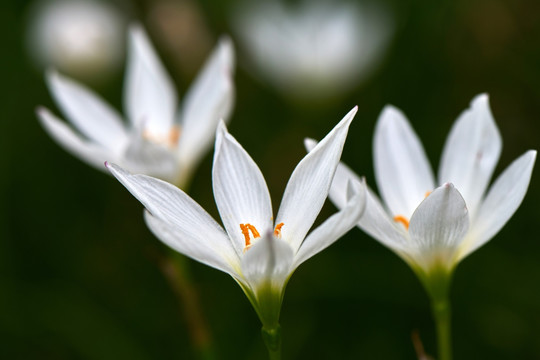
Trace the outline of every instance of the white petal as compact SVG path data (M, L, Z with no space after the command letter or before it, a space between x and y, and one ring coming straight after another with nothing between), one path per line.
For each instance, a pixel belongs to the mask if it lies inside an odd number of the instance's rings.
M117 112L90 90L73 80L63 76L54 71L47 73L47 83L56 101L70 122L85 136L92 141L97 143L117 153L120 151L127 141L127 135L121 119Z
M471 242L461 256L464 257L484 244L497 234L519 207L527 191L536 157L536 151L530 150L513 162L497 179L490 189L479 210L468 237Z
M441 161L439 173L439 183L451 182L459 190L466 202L472 218L475 216L478 204L484 194L500 155L502 145L502 141L489 107L489 99L485 93L472 100L470 108L464 111L455 123L445 145Z
M424 198L426 193L433 190L434 186L433 174L420 141L402 112L391 106L387 106L380 115L376 127L374 138L374 164L377 183L381 196L394 216L399 215L410 218L414 210Z
M456 188L452 184L448 183L436 189L419 205L410 220L409 233L413 246L416 248L416 258L421 264L429 266L432 261L442 261L450 266L454 260L455 251L464 238L469 228L469 220L468 211L464 200Z
M174 87L165 69L161 63L147 35L141 26L135 25L130 28L129 37L129 49L124 92L125 111L129 119L137 128L141 128L156 136L167 136L173 125L177 103L177 95Z
M326 199L337 165L339 161L350 124L357 110L355 106L334 128L325 138L318 143L316 147L305 156L296 167L287 185L277 217L276 224L283 223L282 236L293 248L296 252L315 220Z
M193 231L185 231L190 227L179 227L164 221L154 216L147 211L144 212L146 224L158 239L173 249L199 262L230 274L235 277L240 277L237 263L240 260L226 259L216 246L215 239L206 237L204 233L198 234L193 234ZM226 236L220 234L219 237Z
M227 122L230 116L234 100L234 88L232 79L234 64L234 51L231 40L224 36L221 40L185 97L181 115L181 134L178 145L178 152L185 162L190 163L198 162L212 145L218 123L222 119Z
M103 164L106 160L117 161L115 155L109 150L97 144L89 142L83 139L70 128L67 124L56 117L48 110L44 108L38 108L37 114L43 127L51 137L69 152L90 165L102 171L105 171Z
M402 256L409 251L408 240L407 235L402 225L393 221L383 207L380 201L370 188L368 186L366 197L366 209L358 224L361 229L381 243L391 249L399 255ZM332 201L336 203L333 197L331 197Z
M365 183L356 182L348 184L349 192L352 186L354 192L346 204L340 211L329 218L322 224L311 232L306 238L299 249L294 262L293 268L297 268L303 262L331 245L357 224L365 209L366 201L366 188Z
M268 282L277 288L282 288L285 284L292 270L293 254L293 250L289 244L281 239L275 238L271 232L262 236L244 255L241 262L242 273L254 292L256 292L256 288Z
M213 185L214 195L222 221L238 252L242 253L245 246L245 239L241 231L240 224L252 224L261 235L272 230L272 206L266 183L258 167L241 145L229 134L223 122L221 122L217 130L213 170Z
M189 242L196 242L200 244L192 244L189 251L198 251L196 260L207 263L209 259L216 259L219 254L227 264L237 265L239 261L229 239L223 230L204 209L181 190L166 182L144 175L133 175L116 165L108 163L106 165L110 172L140 201L153 216L157 218L182 238L175 246ZM167 243L172 241L169 235L161 240ZM209 265L222 269L217 261ZM154 222L155 230L161 224ZM195 253L185 253L190 256ZM169 230L164 229L164 233Z

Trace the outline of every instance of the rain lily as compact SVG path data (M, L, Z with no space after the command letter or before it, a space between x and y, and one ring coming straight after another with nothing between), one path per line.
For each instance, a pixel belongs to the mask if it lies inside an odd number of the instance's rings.
M458 262L491 239L505 224L519 207L527 191L537 151L530 150L518 158L502 173L488 190L488 185L501 151L501 138L490 110L487 95L483 94L473 99L470 108L463 112L454 125L445 145L439 169L439 177L435 179L421 144L404 115L396 108L389 106L385 108L379 118L374 135L374 162L376 179L384 204L368 188L366 210L358 225L364 231L392 250L408 263L419 277L432 299L434 312L439 328L439 346L448 348L441 350L440 360L449 359L449 313L447 299L451 275ZM339 165L330 193L330 198L340 208L345 207L346 195L345 184L358 177L344 165Z
M361 5L351 1L305 0L293 5L285 3L281 0L272 0L261 2L245 2L239 6L233 19L233 24L239 39L253 60L254 69L279 90L295 99L308 100L316 98L325 99L342 94L356 85L368 75L384 52L393 32L393 21L384 8L373 5Z
M104 160L113 161L132 171L155 176L182 186L188 182L195 167L212 144L215 131L220 118L228 119L232 106L234 94L232 79L234 57L232 45L228 39L222 39L188 93L177 116L177 95L173 85L143 29L138 26L132 26L129 33L129 50L124 91L124 106L128 121L124 122L113 108L84 86L54 71L47 73L47 82L56 101L73 126L78 132L44 108L39 108L37 112L44 128L62 146L92 166L102 169Z
M148 226L159 239L177 251L207 265L230 274L241 287L254 307L263 325L263 333L271 354L279 353L279 314L286 284L297 267L306 260L330 245L358 223L364 208L365 191L363 183L355 181L348 184L347 200L342 209L308 234L327 197L333 176L340 157L349 126L357 110L353 109L296 167L287 185L277 216L273 216L270 196L264 179L258 167L241 145L229 134L223 122L217 129L213 169L213 191L224 229L213 220L207 212L181 190L166 182L144 175L133 175L118 166L107 163L107 167L120 182L146 207L145 218Z
M70 74L88 78L93 80L107 76L120 65L124 52L123 46L126 21L122 11L109 2L94 0L41 0L35 1L30 10L28 29L28 49L40 66L53 66Z

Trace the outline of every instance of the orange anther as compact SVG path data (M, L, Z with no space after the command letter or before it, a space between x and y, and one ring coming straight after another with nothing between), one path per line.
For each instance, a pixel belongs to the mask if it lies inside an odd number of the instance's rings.
M251 231L253 238L258 238L261 236L260 235L256 228L252 225L248 223L246 224L240 224L240 227L241 231L245 238L245 244L244 252L248 250L252 245L249 232Z
M398 215L393 218L393 220L396 222L398 222L402 224L408 231L409 225L409 221L404 216Z
M284 223L280 223L276 225L274 232L274 236L279 237L281 237L281 228L283 227Z
M426 198L430 195L432 191L427 191L424 196Z

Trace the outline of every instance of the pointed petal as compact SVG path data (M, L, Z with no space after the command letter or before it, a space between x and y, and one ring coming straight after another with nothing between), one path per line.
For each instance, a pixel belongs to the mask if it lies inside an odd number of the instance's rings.
M277 217L276 224L284 223L282 230L282 237L297 251L320 211L327 197L332 180L343 149L349 126L357 110L355 106L334 128L325 138L318 143L316 147L305 156L296 167L287 185Z
M218 123L222 119L227 122L230 116L234 100L234 87L232 78L234 67L234 51L231 40L227 37L223 37L185 97L181 115L181 123L182 135L179 139L178 148L179 155L188 163L196 163L208 150L213 143L214 137Z
M465 249L461 257L466 256L484 244L497 234L512 216L520 205L527 191L536 157L536 151L530 150L513 162L497 179L490 189L478 212L468 237L471 242Z
M97 144L89 142L83 139L70 128L67 124L56 117L47 108L38 108L37 114L43 127L52 138L62 146L66 150L90 165L102 171L105 171L103 164L107 159L112 160L116 160L115 155L109 150Z
M461 195L452 184L446 183L432 192L417 208L410 220L409 233L412 243L416 251L415 259L425 266L430 266L432 261L441 261L450 266L454 260L455 251L464 238L469 228L469 217L465 202Z
M260 286L269 282L276 288L281 289L285 284L292 270L291 266L294 259L293 250L288 243L280 239L274 238L271 232L266 234L253 245L244 255L241 262L242 273L254 292Z
M177 96L176 91L165 69L161 63L147 35L142 27L138 25L130 27L129 38L129 48L124 93L125 110L129 119L137 128L141 128L156 136L167 136L173 125L177 103Z
M474 98L470 108L463 112L454 125L444 147L439 173L439 183L449 182L453 183L463 196L472 217L475 214L480 200L483 196L498 161L502 145L501 137L497 128L489 107L489 99L485 93Z
M160 220L160 222L150 220L156 235L160 234L164 236L161 240L168 244L175 244L175 249L180 250L182 245L188 256L193 256L197 260L220 269L226 272L223 262L229 264L233 267L240 262L227 236L223 230L204 209L181 190L166 182L144 175L132 175L117 165L106 163L108 169L146 208L154 217ZM222 262L215 260L220 256L224 258ZM168 232L175 232L174 239ZM208 260L215 259L214 263Z
M238 253L242 253L245 246L245 240L239 225L248 223L254 226L261 235L272 230L272 208L271 201L267 186L262 174L256 164L249 155L227 130L222 121L217 130L213 170L213 187L216 203L225 228L233 241Z
M302 244L296 255L293 267L295 269L303 262L331 245L340 238L358 223L365 209L366 201L366 184L358 182L354 183L350 182L348 186L350 194L348 201L340 211L329 218L322 224L311 232L306 238Z
M407 120L401 111L391 106L387 106L380 115L376 127L374 138L374 164L377 183L381 196L394 216L399 215L409 218L420 202L424 199L426 192L432 191L435 187L431 168L420 141Z
M90 90L73 80L63 76L54 71L47 73L46 77L48 86L58 105L62 110L68 119L81 133L89 139L118 154L127 141L127 135L125 130L121 118L117 112Z
M193 232L186 232L186 226L182 227L176 226L171 223L166 222L146 211L144 213L146 224L156 237L168 246L176 251L204 264L230 274L235 277L239 277L238 266L231 265L239 260L227 259L223 256L223 251L213 248L215 245L212 240L216 240L207 237L204 233L193 236Z

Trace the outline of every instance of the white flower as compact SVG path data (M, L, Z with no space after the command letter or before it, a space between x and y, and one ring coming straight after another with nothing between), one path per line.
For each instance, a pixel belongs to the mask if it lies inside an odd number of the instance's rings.
M233 22L238 37L249 53L258 72L281 91L293 97L302 99L327 98L345 92L360 82L372 69L381 57L393 32L393 26L390 16L380 7L363 5L346 0L340 1L302 1L292 6L280 0L258 2L247 2L236 11Z
M55 72L49 72L47 78L49 87L57 103L79 133L53 115L48 109L38 108L38 114L45 129L62 146L83 160L101 170L105 159L117 163L131 171L155 176L182 186L189 180L196 165L212 144L216 127L221 118L227 119L232 107L234 95L232 79L234 57L232 45L228 39L222 39L188 93L177 116L177 93L142 27L133 26L129 32L130 44L124 91L124 106L128 121L124 122L113 108L84 86Z
M307 235L326 199L335 170L338 163L349 126L356 112L355 108L298 164L287 185L279 211L274 221L270 196L264 179L256 164L242 147L227 131L223 123L217 130L213 171L213 189L216 202L225 230L213 220L207 212L181 190L166 182L143 175L132 175L114 164L106 164L109 170L149 211L145 213L147 225L160 240L175 250L200 262L230 274L240 285L254 306L264 326L271 329L277 325L282 298L287 281L295 269L303 262L333 243L357 223L363 211L365 195L364 185L358 182L349 183L348 199L342 210L332 216Z
M98 76L117 68L120 63L124 51L123 42L125 27L125 19L120 11L107 2L91 0L51 0L36 2L36 6L31 9L28 37L28 47L37 62L47 67L54 66L68 73L83 76Z
M377 123L374 138L374 159L376 179L384 204L368 189L366 210L358 225L363 230L403 258L417 273L425 283L435 273L450 275L458 262L491 239L505 224L519 207L527 190L536 156L536 151L530 150L516 160L502 173L488 190L488 185L501 151L501 139L490 110L487 95L479 95L471 102L471 107L462 113L455 123L445 145L439 169L438 186L421 144L404 115L397 109L389 106L384 109ZM358 177L343 165L339 165L330 193L330 198L339 208L344 206L346 197L345 184Z

